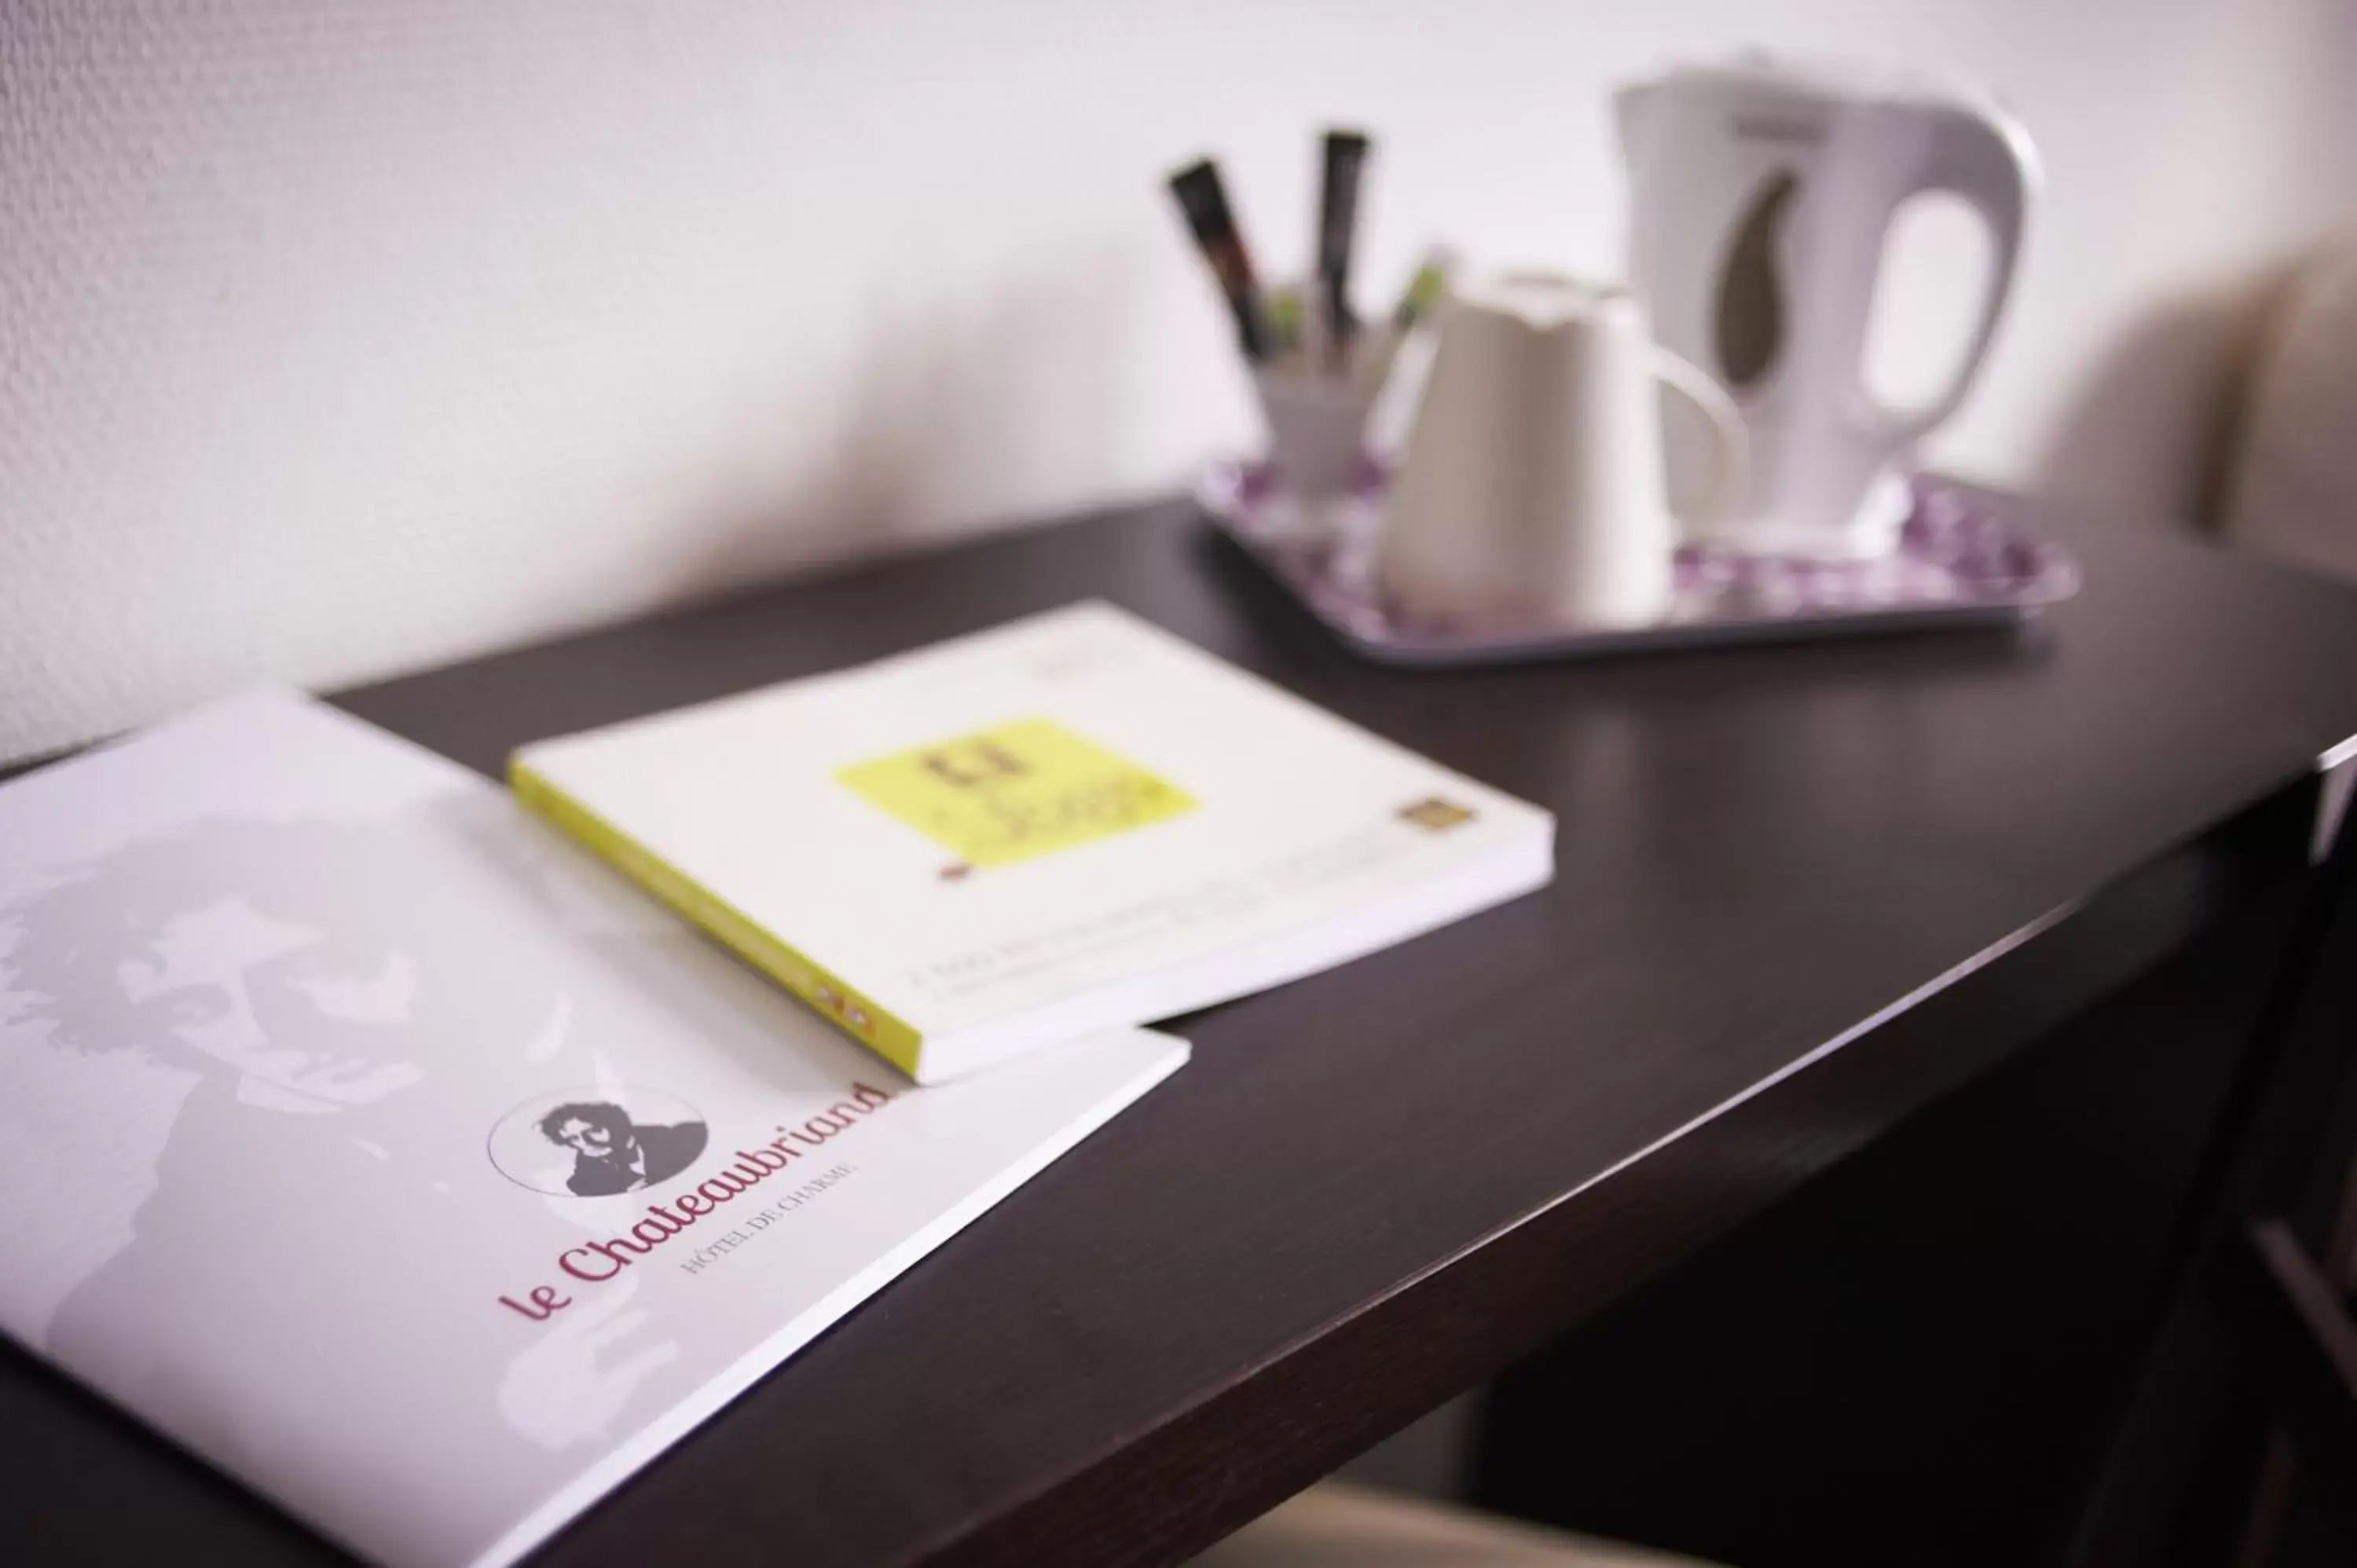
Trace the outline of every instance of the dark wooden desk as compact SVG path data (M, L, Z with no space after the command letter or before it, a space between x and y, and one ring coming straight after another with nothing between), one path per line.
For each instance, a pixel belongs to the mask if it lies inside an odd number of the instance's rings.
M2056 513L2041 519L2084 554L2090 586L2030 635L1962 633L1438 677L1380 671L1334 647L1174 503L1061 524L705 607L347 693L344 706L491 773L517 743L882 654L1084 596L1107 596L1377 731L1555 810L1562 826L1554 888L1364 962L1183 1022L1195 1063L633 1480L547 1549L547 1563L1168 1562L1217 1537L1406 1421L1634 1291L2236 916L2286 898L2302 883L2317 757L2357 730L2357 595L2146 532ZM0 1539L32 1560L315 1562L331 1550L15 1352L0 1358Z

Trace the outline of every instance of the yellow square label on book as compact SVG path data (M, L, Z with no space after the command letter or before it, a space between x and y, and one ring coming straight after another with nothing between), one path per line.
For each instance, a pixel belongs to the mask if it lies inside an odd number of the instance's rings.
M965 865L979 868L1005 865L1088 843L1186 813L1198 804L1184 789L1047 720L1032 717L842 768L835 779L866 800L944 845Z

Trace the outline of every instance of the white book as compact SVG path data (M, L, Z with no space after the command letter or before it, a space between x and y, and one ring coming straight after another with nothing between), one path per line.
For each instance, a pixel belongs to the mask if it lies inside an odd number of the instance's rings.
M0 788L0 1329L366 1557L415 1568L503 1563L520 1555L1182 1063L1183 1041L1119 1030L947 1089L916 1089L515 806L503 791L443 759L301 698L268 694L237 701Z
M1088 602L874 663L523 747L510 767L517 794L923 1083L942 1081L1054 1042L1177 1015L1352 960L1545 885L1554 873L1551 815L1361 730L1110 606Z

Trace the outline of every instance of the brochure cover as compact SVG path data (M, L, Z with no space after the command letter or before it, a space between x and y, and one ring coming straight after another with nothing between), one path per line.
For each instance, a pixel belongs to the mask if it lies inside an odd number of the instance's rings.
M522 748L510 767L518 798L591 846L920 1081L940 1081L1060 1039L1177 1015L1359 957L1544 885L1553 876L1552 816L1387 742L1105 604L1071 606L900 657Z
M525 1551L1177 1067L1183 1041L1120 1030L949 1088L918 1090L459 767L300 697L267 694L239 700L0 788L0 1329L367 1557L420 1568L507 1562Z

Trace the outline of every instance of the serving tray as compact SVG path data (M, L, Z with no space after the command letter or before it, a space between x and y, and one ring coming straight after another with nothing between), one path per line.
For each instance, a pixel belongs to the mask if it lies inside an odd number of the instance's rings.
M1860 561L1753 554L1721 546L1683 545L1675 556L1672 603L1657 623L1602 628L1525 618L1419 613L1389 601L1376 579L1375 556L1383 520L1383 476L1372 464L1353 495L1312 508L1286 492L1265 464L1228 463L1211 465L1197 482L1196 497L1214 523L1334 634L1367 658L1403 666L1443 667L1595 656L1654 650L2018 622L2079 591L2078 563L2061 547L1986 508L1967 493L1926 478L1914 481L1913 506L1892 554Z

